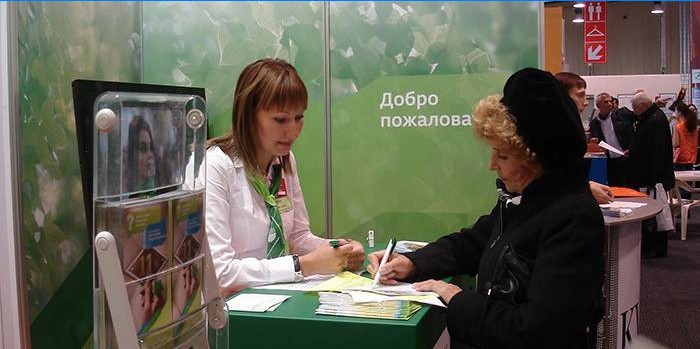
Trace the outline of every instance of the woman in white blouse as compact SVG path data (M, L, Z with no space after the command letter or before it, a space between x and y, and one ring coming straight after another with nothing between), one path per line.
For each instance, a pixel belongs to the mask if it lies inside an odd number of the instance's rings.
M364 259L364 250L359 242L341 238L339 246L332 247L328 240L316 236L310 231L308 217L291 147L303 128L303 114L307 106L307 92L303 82L292 65L280 59L261 59L247 66L239 77L233 100L232 127L227 133L209 141L207 155L206 231L221 291L226 295L247 287L274 283L300 281L306 275L335 273L345 269L358 271Z

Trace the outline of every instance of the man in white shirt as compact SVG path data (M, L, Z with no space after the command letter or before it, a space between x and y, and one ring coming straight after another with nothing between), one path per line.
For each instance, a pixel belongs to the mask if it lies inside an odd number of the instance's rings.
M629 133L631 125L632 115L627 115L626 109L613 111L613 103L612 98L606 91L598 94L595 101L599 113L591 121L589 125L591 136L590 142L595 143L603 141L624 152L627 152L629 147ZM608 158L607 163L608 183L612 186L627 186L628 161L626 156L607 151L606 154Z

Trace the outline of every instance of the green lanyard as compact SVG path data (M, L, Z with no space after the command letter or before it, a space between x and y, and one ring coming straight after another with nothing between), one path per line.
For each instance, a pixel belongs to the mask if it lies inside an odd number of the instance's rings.
M270 259L280 257L288 254L288 247L283 232L281 215L277 206L275 195L279 189L281 180L281 165L273 165L273 176L271 184L269 188L266 186L264 178L258 175L252 177L251 182L256 191L261 195L267 209L270 220L267 237L267 254L266 258Z

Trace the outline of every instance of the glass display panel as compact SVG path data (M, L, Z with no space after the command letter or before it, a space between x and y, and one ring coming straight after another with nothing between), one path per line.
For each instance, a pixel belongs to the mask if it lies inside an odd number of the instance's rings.
M117 199L142 195L150 195L176 189L185 185L185 173L188 163L191 162L191 182L187 183L189 188L196 189L195 179L203 158L203 151L195 152L194 149L203 149L206 139L203 121L195 128L186 125L187 116L205 112L197 107L205 105L201 97L185 96L165 96L131 93L119 93L109 92L100 96L95 103L96 124L103 118L106 124L102 129L98 129L95 140L95 158L96 170L95 193L97 197ZM115 108L119 111L118 115L114 112Z
M87 148L82 152L83 178L91 199L95 260L94 301L94 348L117 348L136 341L141 348L227 348L227 321L225 305L220 296L205 237L205 186L206 104L200 89L162 86L88 81L75 81L74 86L79 142Z

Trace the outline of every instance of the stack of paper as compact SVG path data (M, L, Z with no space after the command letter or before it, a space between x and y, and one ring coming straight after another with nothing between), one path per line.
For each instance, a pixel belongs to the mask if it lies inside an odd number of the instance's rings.
M320 304L315 313L319 314L408 320L413 313L420 309L419 302L444 307L437 294L430 292L422 292L414 290L410 284L403 283L396 285L383 285L372 287L373 280L350 272L343 272L324 282L312 288L311 291L318 291Z
M319 292L319 306L316 311L317 314L372 318L408 320L416 312L420 310L421 306L413 302L405 300L386 300L379 302L372 302L356 303L351 295L346 293L328 292Z

